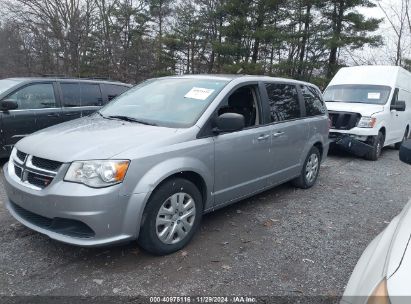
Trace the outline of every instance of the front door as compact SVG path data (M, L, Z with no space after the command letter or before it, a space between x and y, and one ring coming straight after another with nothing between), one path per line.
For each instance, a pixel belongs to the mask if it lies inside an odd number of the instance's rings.
M241 114L245 117L245 129L237 132L222 134L214 137L215 149L215 184L214 188L216 205L224 204L246 196L256 192L268 186L268 179L271 172L270 163L272 155L270 150L271 144L271 126L264 126L262 122L260 93L257 85L250 85L238 89L232 93L218 110L218 115L229 112Z
M390 114L391 116L390 122L387 126L387 133L385 141L386 143L391 144L399 142L402 140L406 127L405 116L405 112L401 112L396 110L391 110ZM391 103L391 105L395 105L398 100L401 100L402 95L401 97L400 90L396 87Z
M52 82L43 82L41 83L29 84L8 95L5 99L15 101L18 105L18 109L3 112L2 119L2 128L5 146L8 151L22 138L38 130L61 122L60 110L61 110L56 102L54 86Z

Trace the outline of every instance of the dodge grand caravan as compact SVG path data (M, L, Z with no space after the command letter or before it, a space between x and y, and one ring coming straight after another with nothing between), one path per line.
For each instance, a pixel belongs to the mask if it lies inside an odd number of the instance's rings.
M16 144L4 169L8 210L19 221L28 227L59 241L82 246L95 246L122 242L136 239L143 248L155 254L166 254L178 250L187 244L199 226L203 214L235 202L287 181L292 181L297 187L308 188L316 183L321 161L327 156L329 124L327 111L318 88L308 83L276 78L251 76L221 76L200 75L162 78L147 81L126 92L93 115L45 129L23 139Z
M129 89L132 85L116 82L99 80L40 77L36 78L10 78L0 80L0 125L1 129L0 144L0 157L8 157L14 144L23 137L36 131L53 125L84 116L88 115L96 111L112 99Z

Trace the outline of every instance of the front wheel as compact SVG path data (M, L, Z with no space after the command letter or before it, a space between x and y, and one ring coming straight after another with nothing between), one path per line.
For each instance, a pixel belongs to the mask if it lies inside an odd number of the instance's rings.
M191 239L198 228L202 218L203 208L202 195L196 186L190 181L180 178L172 178L161 185L154 192L148 202L144 212L138 242L141 247L152 254L161 255L169 254L179 250L185 246Z
M321 156L318 148L313 146L308 154L303 166L302 171L299 177L292 181L293 185L299 188L306 189L311 188L315 183L317 179L320 169Z
M382 132L378 132L380 133L373 139L372 146L372 150L368 152L365 156L365 159L373 161L377 161L378 159L381 155L384 144L384 136Z

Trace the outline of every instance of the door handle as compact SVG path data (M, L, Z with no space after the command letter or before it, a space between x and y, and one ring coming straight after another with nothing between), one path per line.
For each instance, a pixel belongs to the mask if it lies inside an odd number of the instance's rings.
M277 133L273 133L273 137L279 137L285 134L285 132L275 132Z
M267 140L270 136L266 134L262 134L264 135L261 135L256 139L260 141Z
M55 113L51 113L46 115L49 117L59 117L59 114Z
M66 113L65 116L74 116L78 113Z

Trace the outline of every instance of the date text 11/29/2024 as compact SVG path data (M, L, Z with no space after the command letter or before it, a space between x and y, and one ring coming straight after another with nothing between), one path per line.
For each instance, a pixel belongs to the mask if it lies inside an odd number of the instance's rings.
M150 303L257 303L257 297L243 296L229 296L231 297L223 296L175 296L177 297L169 296L170 297L164 296L156 296L148 298Z

